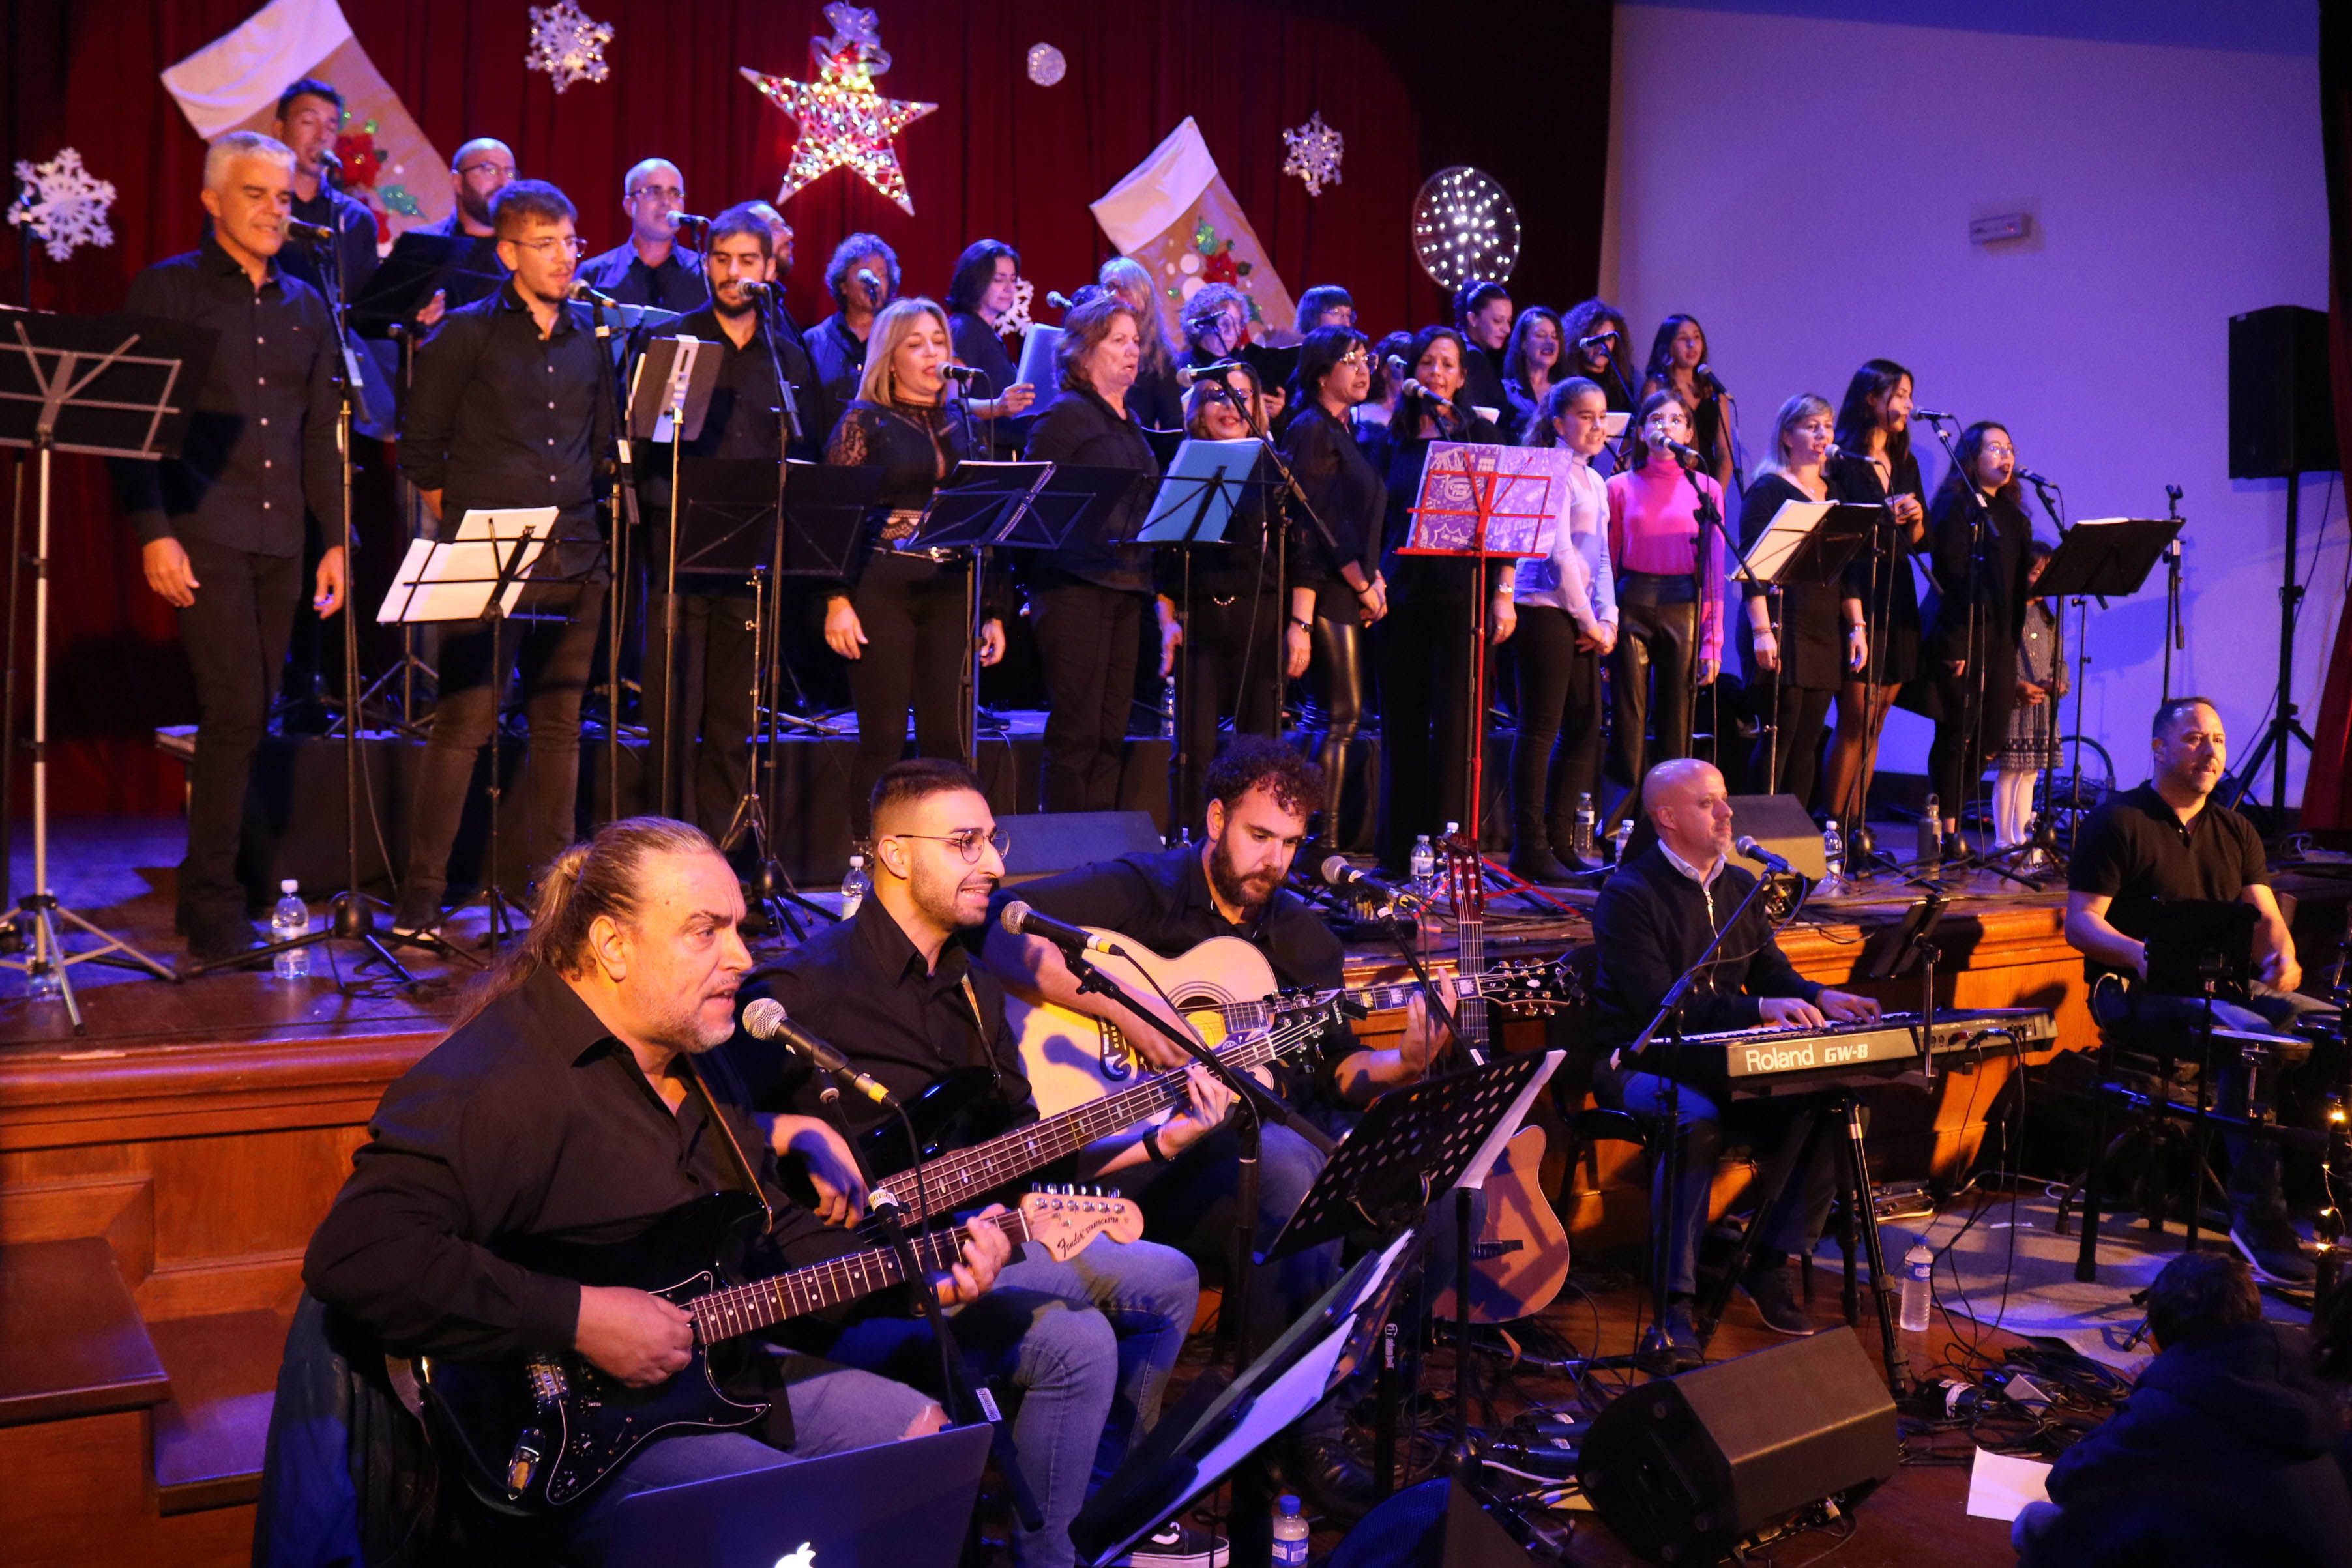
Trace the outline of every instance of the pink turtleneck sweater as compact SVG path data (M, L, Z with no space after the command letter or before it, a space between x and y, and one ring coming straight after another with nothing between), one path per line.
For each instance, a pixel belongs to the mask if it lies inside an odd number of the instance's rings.
M1659 450L1640 470L1614 474L1606 481L1610 557L1618 574L1688 575L1693 571L1695 549L1701 533L1697 512L1700 487L1714 503L1718 517L1723 515L1722 491L1714 477L1686 475L1671 455ZM1720 660L1723 639L1721 607L1724 568L1720 534L1707 528L1697 589L1703 657Z

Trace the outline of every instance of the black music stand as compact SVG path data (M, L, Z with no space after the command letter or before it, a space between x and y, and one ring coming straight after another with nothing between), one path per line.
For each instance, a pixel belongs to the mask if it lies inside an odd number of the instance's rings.
M1019 528L1027 507L1053 471L1051 464L961 460L935 491L914 533L896 547L900 553L927 553L939 561L959 554L970 559L965 611L970 641L960 676L960 713L963 727L959 742L965 765L977 768L980 727L979 657L984 611L983 578L988 550Z
M30 447L36 457L37 528L32 567L35 587L32 763L34 886L0 923L0 966L25 970L29 998L63 999L76 1035L88 1032L68 972L71 963L94 960L174 980L176 974L159 961L59 903L49 882L47 854L47 755L49 561L53 457L59 451L151 462L177 454L193 420L191 403L205 380L217 334L182 322L128 316L87 318L12 311L0 316L0 445ZM82 953L67 953L60 939L60 921L98 940L99 946ZM13 688L16 652L13 641L5 654Z
M719 373L719 346L694 338L653 338L636 362L625 413L625 438L668 446L671 470L670 497L673 520L680 509L683 446L700 434ZM669 726L677 724L679 528L667 528L666 572L663 580L661 711ZM675 737L666 731L658 749L656 810L664 816L677 815L672 761L676 750Z
M441 235L413 230L402 234L363 288L349 303L352 329L364 338L388 337L394 327L407 328L437 293L446 293L447 306L455 308L488 296L503 286L507 274L488 272L473 265L471 258L477 244L475 236Z
M1176 713L1173 759L1179 811L1189 814L1192 807L1195 768L1206 759L1193 758L1189 751L1190 705L1196 700L1197 651L1192 587L1192 553L1197 547L1228 545L1223 534L1250 486L1263 483L1253 479L1261 452L1255 436L1228 442L1184 437L1166 461L1159 486L1136 542L1173 548L1180 552L1183 653ZM1245 673L1239 685L1246 690Z
M1943 888L1932 885L1925 896L1908 908L1887 945L1884 947L1866 973L1871 980L1885 980L1906 977L1915 966L1923 969L1921 1009L1916 1033L1923 1073L1932 1082L1934 1075L1933 1026L1937 1005L1936 969L1942 955L1933 940L1946 909L1946 894Z
M1765 587L1770 599L1776 643L1782 626L1781 589L1792 585L1826 587L1837 584L1855 554L1865 547L1886 513L1884 505L1793 501L1783 502L1754 543L1744 553L1732 549L1727 532L1724 535L1727 554L1737 562L1732 580ZM1778 697L1780 682L1786 660L1785 646L1773 672L1773 701L1764 718L1772 734L1768 751L1768 789L1779 789Z

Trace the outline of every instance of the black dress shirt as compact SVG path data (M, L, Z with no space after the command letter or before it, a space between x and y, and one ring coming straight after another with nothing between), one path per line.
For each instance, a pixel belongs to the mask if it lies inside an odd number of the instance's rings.
M2069 891L2110 897L2107 922L2126 936L2143 941L2156 929L2161 903L2178 900L2236 901L2247 887L2267 884L2266 859L2259 835L2245 817L2210 799L2187 825L2150 781L2108 798L2088 814L2076 836L2069 868ZM2122 972L2085 956L2085 979Z
M1132 470L1157 479L1160 465L1131 405L1123 416L1090 388L1062 391L1034 421L1024 456L1031 461L1046 461L1083 467ZM1030 566L1032 585L1049 586L1055 580L1074 580L1120 591L1149 592L1152 585L1150 547L1108 545L1095 541L1133 534L1148 513L1153 487L1139 484L1130 490L1126 504L1100 520L1087 523L1088 538L1068 549L1022 552L1037 558Z
M586 321L583 306L560 305L551 334L544 339L511 279L492 298L450 311L417 352L399 449L400 465L416 488L444 491L443 517L449 535L468 508L559 507L557 538L595 538L595 469L614 444L605 357ZM565 573L581 570L566 552Z
M816 376L833 409L841 410L858 397L866 361L866 343L848 329L842 314L836 310L806 333L806 345Z
M673 245L658 266L647 267L631 240L581 263L577 277L625 304L685 313L707 305L710 298L699 255Z
M1301 517L1294 533L1298 544L1292 564L1293 582L1318 590L1318 609L1340 617L1353 606L1353 593L1345 584L1340 570L1351 562L1360 569L1367 581L1378 571L1388 505L1386 482L1345 425L1317 402L1303 402L1286 429L1283 444L1286 460L1314 512L1314 522Z
M1034 1119L1035 1107L1004 1012L1003 984L971 956L979 932L947 942L934 968L928 969L919 952L879 899L869 895L853 918L823 929L751 978L744 994L773 996L798 1025L829 1042L904 1102L951 1070L978 1066L993 1073L997 1098L1018 1120ZM813 1073L802 1059L783 1047L739 1034L722 1051L760 1109L826 1116ZM884 1108L844 1095L840 1108L854 1129L860 1131L890 1114ZM964 990L966 978L980 1007L977 1018Z
M152 265L133 278L123 307L130 315L156 317L211 330L218 336L205 382L194 395L194 416L179 456L156 462L123 460L111 464L124 507L142 544L164 538L200 538L223 547L273 557L299 556L305 544L305 509L328 525L340 527L341 497L336 438L335 340L327 309L319 294L272 262L260 287L209 236L197 250Z
M385 1092L349 1177L307 1249L303 1272L308 1289L404 1353L497 1358L572 1343L578 1318L580 1286L513 1260L535 1245L604 1246L633 1239L671 1209L720 1188L740 1188L725 1142L692 1093L672 1113L625 1048L563 978L544 968L457 1030ZM725 1087L724 1072L704 1074L779 1218L779 1246L840 1249L812 1215L784 1198L766 1141Z
M1604 883L1592 915L1604 1029L1615 1041L1632 1040L1646 1026L1670 989L1712 941L1719 922L1730 921L1757 879L1745 869L1726 863L1706 888L1670 861L1663 845L1654 841L1633 857ZM1681 1025L1686 1034L1755 1027L1761 1019L1759 998L1770 996L1815 999L1823 988L1801 977L1779 947L1761 899L1752 902L1710 966L1687 995Z
M364 203L346 193L331 190L322 179L318 194L307 202L297 197L292 205L293 216L303 222L331 228L336 235L335 246L345 304L360 296L380 265L375 216ZM325 294L319 260L305 242L289 241L278 258L286 271Z
M779 366L793 388L805 434L789 448L793 458L814 461L822 452L824 432L814 423L824 403L805 349L795 334L756 313L753 335L740 349L727 333L714 307L707 306L663 327L656 337L692 337L717 347L719 368L700 431L684 445L684 456L772 460L778 449L780 395L776 374ZM635 466L648 515L665 520L669 507L670 451L668 443L643 444Z

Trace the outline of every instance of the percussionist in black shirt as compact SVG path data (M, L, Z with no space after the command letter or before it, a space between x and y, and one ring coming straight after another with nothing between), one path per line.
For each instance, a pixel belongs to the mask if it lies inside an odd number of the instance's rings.
M180 871L177 919L197 959L225 959L254 945L236 863L250 770L279 683L302 586L307 511L333 534L313 578L313 605L324 616L341 607L345 590L333 385L335 340L324 301L278 263L297 171L293 152L275 140L243 131L221 137L207 152L202 200L214 228L196 251L152 265L132 280L124 310L213 329L219 338L179 457L115 465L150 588L174 607L194 675L200 716L189 781L187 853Z
M673 162L651 157L632 167L625 177L623 208L631 225L631 236L622 245L583 262L578 274L582 279L622 303L684 313L709 302L702 256L677 245L678 220L685 204L683 175Z
M2158 707L2152 725L2150 779L2102 802L2083 822L2071 858L2065 936L2084 956L2093 1016L2101 1026L2195 1031L2206 1017L2203 999L2161 995L2147 988L2147 939L2160 923L2162 903L2175 900L2242 901L2258 911L2255 942L2258 978L2247 995L2215 1000L2211 1019L2217 1028L2268 1032L2287 1029L2301 1016L2330 1009L2296 991L2302 980L2294 939L2268 883L2260 835L2241 814L2210 799L2223 772L2228 747L2222 721L2210 700L2194 695L2170 699ZM2225 1130L2233 1239L2264 1276L2282 1282L2309 1282L2315 1271L2286 1212L2276 1143ZM2252 1078L2242 1058L2233 1055L2219 1065L2218 1108L2242 1116L2248 1106Z
M671 453L666 444L646 447L641 475L646 498L648 596L643 680L649 744L654 759L670 746L677 812L720 838L730 826L748 777L755 711L751 689L758 652L752 638L753 596L746 582L698 573L679 579L677 675L667 678L666 624ZM793 390L803 434L789 444L794 457L814 458L821 444L827 406L801 339L761 307L772 256L772 232L747 203L727 209L713 220L707 260L711 302L662 329L661 336L690 337L716 346L720 366L700 432L684 446L687 457L780 459L786 445L778 371ZM648 760L643 780L647 800L658 789L659 763Z
M1694 758L1660 762L1648 772L1641 795L1654 841L1631 857L1603 886L1593 916L1601 999L1619 1040L1636 1039L1674 986L1740 906L1756 878L1730 862L1733 818L1724 779L1715 767ZM1653 1201L1669 1252L1669 1293L1643 1351L1655 1368L1669 1372L1697 1364L1702 1354L1693 1322L1696 1253L1727 1122L1756 1131L1760 1145L1786 1136L1794 1117L1787 1101L1717 1103L1686 1082L1668 1091L1671 1043L1654 1043L1640 1062L1610 1071L1600 1084L1603 1098L1643 1115L1664 1115L1672 1098L1682 1132L1681 1179L1670 1197L1664 1190L1664 1163ZM1682 1009L1682 1031L1692 1034L1764 1027L1801 1028L1877 1016L1876 1001L1806 981L1781 953L1760 900L1750 904ZM1832 1148L1824 1138L1783 1193L1739 1283L1769 1329L1790 1336L1811 1333L1811 1323L1787 1282L1790 1257L1810 1253L1826 1219L1837 1176Z
M500 259L514 274L491 298L453 310L419 351L399 450L401 465L446 538L453 538L468 509L558 508L553 543L537 558L518 608L537 618L506 626L450 627L442 637L439 702L417 775L406 873L394 925L405 933L437 926L449 860L478 751L488 739L509 672L492 668L493 641L501 665L520 664L529 726L528 780L520 819L529 862L536 867L573 840L582 701L598 634L607 580L596 520L595 470L614 442L604 357L581 308L565 303L579 256L572 205L559 189L538 181L520 181L501 189L494 206Z
M792 1204L736 1082L707 1054L733 1034L735 990L751 960L738 931L744 907L734 874L705 836L685 823L641 817L614 823L556 858L541 883L530 932L477 992L454 1031L385 1092L348 1180L309 1244L302 1272L310 1291L401 1354L493 1360L567 1347L629 1386L655 1385L688 1365L694 1331L688 1312L641 1288L582 1284L523 1262L533 1245L611 1246L652 1231L674 1209L753 1176L778 1224L746 1265L756 1275L841 1254L848 1239ZM810 1360L760 1358L734 1396L772 1401L767 1423L745 1430L662 1435L639 1450L582 1506L546 1526L565 1563L601 1563L614 1508L648 1489L762 1469L938 1430L944 1416L925 1395L883 1376ZM937 1280L943 1302L968 1301L985 1292L1009 1253L995 1227L972 1226L961 1265ZM840 1149L829 1127L786 1115L773 1128L776 1146Z
M976 1066L991 1075L995 1109L1013 1124L1036 1114L1005 1019L1002 984L971 962L972 938L1002 875L1004 841L977 779L958 762L928 757L897 763L876 782L871 801L875 890L852 918L816 934L757 978L798 1022L908 1103L950 1070ZM1098 1237L1064 1264L1032 1249L1005 1267L988 1302L957 1313L958 1341L991 1375L1007 1373L1028 1385L1013 1433L1045 1521L1042 1532L1015 1531L1015 1559L1025 1565L1071 1562L1067 1527L1087 1494L1089 1462L1097 1484L1118 1468L1131 1437L1149 1430L1198 1302L1198 1274L1181 1252L1146 1240L1124 1245ZM822 1085L783 1048L743 1040L729 1050L759 1104L817 1113ZM928 1352L927 1340L887 1321L858 1324L826 1351L835 1360L891 1373ZM1229 1108L1228 1091L1194 1066L1191 1109L1153 1131L1170 1154L1212 1135ZM1130 1128L1099 1138L1076 1156L1087 1180L1146 1161L1143 1128ZM821 1202L860 1212L866 1197L854 1168L830 1169L810 1161ZM1109 1383L1104 1316L1117 1337L1117 1391L1107 1423L1082 1388ZM842 1101L857 1131L889 1117L882 1108Z

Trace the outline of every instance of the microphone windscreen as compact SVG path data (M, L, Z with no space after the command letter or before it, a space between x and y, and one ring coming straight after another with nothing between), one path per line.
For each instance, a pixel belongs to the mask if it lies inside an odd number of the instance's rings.
M1334 853L1321 862L1320 872L1321 879L1327 885L1339 886L1345 883L1351 869L1344 855Z
M757 1039L772 1039L779 1027L786 1021L787 1014L782 1004L772 998L764 997L754 999L743 1010L743 1025L746 1030Z
M998 919L1001 927L1009 934L1018 936L1024 934L1024 924L1032 908L1026 902L1015 900L1005 904L1000 912Z

